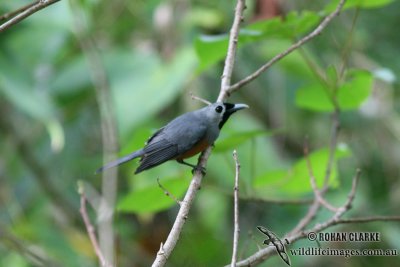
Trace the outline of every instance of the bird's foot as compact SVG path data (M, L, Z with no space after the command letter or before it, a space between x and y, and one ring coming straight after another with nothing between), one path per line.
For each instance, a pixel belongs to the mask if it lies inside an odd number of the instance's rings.
M192 172L193 176L197 171L200 171L203 176L206 174L206 168L201 166L199 166L197 165L193 167Z

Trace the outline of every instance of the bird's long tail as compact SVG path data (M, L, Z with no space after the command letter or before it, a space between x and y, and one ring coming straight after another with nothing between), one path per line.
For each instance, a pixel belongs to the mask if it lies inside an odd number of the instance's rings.
M118 159L113 161L98 169L95 173L97 174L102 172L107 169L112 168L129 161L138 157L142 156L144 152L142 151L144 150L140 149L130 154Z

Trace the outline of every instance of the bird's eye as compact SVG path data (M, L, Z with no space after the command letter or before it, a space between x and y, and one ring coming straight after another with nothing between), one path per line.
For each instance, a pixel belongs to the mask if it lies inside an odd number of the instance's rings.
M217 106L215 109L215 110L217 113L221 113L223 109L223 107L221 106Z

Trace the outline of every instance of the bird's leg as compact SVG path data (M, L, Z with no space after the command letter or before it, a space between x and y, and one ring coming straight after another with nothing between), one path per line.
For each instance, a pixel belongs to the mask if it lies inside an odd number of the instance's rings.
M181 164L189 166L193 168L192 171L192 175L196 170L200 170L203 175L207 174L206 173L206 169L203 167L197 166L199 165L194 165L184 161L181 159L177 159L176 161Z

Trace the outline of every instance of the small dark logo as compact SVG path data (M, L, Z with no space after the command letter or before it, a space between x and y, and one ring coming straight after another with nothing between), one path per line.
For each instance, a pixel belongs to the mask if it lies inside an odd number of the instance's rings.
M290 260L288 255L286 252L285 246L281 240L276 234L262 226L257 226L257 229L262 233L268 237L268 239L264 240L264 244L270 246L268 245L273 245L276 249L277 252L280 256L284 262L290 266ZM285 239L286 245L290 244L288 239Z

